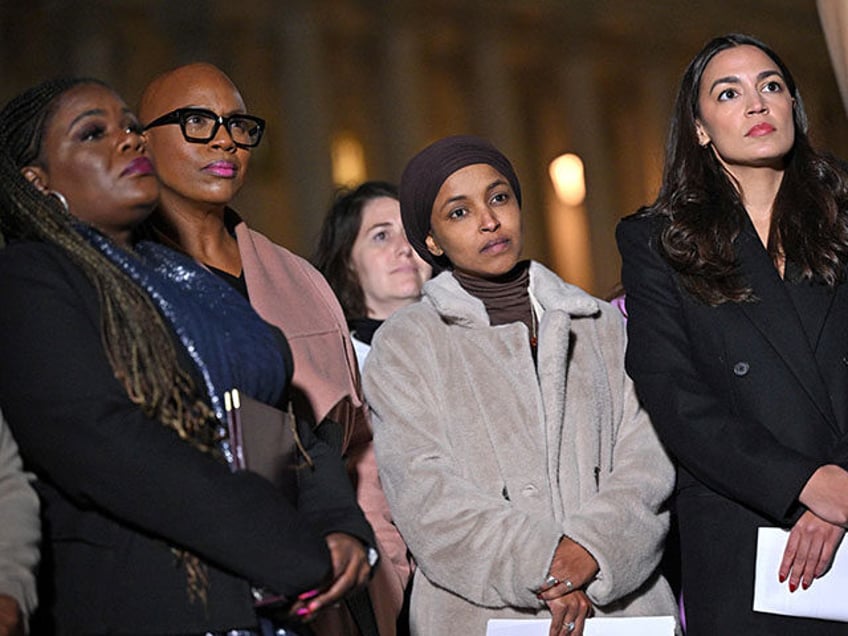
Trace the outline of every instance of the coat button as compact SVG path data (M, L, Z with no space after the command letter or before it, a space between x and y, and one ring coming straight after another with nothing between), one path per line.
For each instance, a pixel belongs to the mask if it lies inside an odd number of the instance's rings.
M750 366L747 362L741 361L735 364L733 368L733 372L737 377L742 377L748 374Z
M847 354L841 358L844 365L848 366L848 354Z

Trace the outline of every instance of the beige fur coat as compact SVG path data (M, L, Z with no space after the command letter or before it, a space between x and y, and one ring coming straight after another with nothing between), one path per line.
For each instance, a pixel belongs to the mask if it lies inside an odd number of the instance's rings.
M530 289L539 317L538 375L531 355L526 325L519 323L491 327L483 303L463 290L449 271L426 283L422 302L395 313L377 332L364 372L365 397L372 410L378 464L393 516L419 567L414 579L411 622L414 634L484 634L488 618L549 615L533 591L543 583L560 536L567 535L585 547L599 563L599 575L586 588L598 615L676 615L676 605L666 581L656 573L669 521L663 506L673 487L674 470L638 401L624 369L625 336L622 317L613 307L566 283L535 261L530 268Z

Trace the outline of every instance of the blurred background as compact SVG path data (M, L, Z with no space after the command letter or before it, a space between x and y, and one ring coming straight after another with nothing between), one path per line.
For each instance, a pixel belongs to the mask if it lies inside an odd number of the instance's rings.
M270 128L253 158L246 186L235 207L253 226L296 252L308 256L336 187L375 178L397 181L407 160L421 147L446 134L473 133L489 138L512 159L522 183L527 234L526 255L543 261L568 280L604 296L618 281L620 263L613 238L617 219L652 201L659 186L667 122L677 85L687 62L710 37L734 30L760 37L781 55L797 79L810 116L813 142L848 159L846 119L815 0L0 0L0 101L40 81L58 75L93 75L113 85L133 108L145 84L156 74L186 62L204 60L222 67L239 87L251 113L267 118ZM564 154L571 155L551 169L552 161ZM559 190L551 173L560 173Z

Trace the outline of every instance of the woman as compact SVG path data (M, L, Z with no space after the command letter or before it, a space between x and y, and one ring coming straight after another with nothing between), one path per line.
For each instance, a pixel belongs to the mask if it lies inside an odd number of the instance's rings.
M258 635L260 627L251 586L291 599L310 598L327 587L332 571L325 537L342 532L372 541L335 454L304 426L299 433L314 467L301 469L298 510L266 480L250 471L233 472L227 464L229 446L222 432L222 392L234 386L264 403L282 406L291 369L287 343L234 292L188 258L153 243L137 241L134 232L156 206L160 187L137 120L114 91L94 80L59 80L39 85L11 101L0 114L0 221L9 245L0 252L0 402L28 467L36 473L45 516L41 600L45 611L34 633L220 634L228 630ZM300 617L314 614L302 600L292 608Z
M776 526L791 529L782 564L773 575L793 590L811 585L826 569L848 522L848 439L848 369L845 364L848 291L844 282L848 251L848 182L842 165L810 148L801 98L789 70L772 50L754 38L733 34L712 39L694 58L684 74L671 123L662 188L654 204L620 223L617 233L627 297L629 339L627 364L640 395L664 444L679 463L676 508L680 524L682 583L689 634L848 634L845 624L752 612L757 527Z
M200 63L179 67L156 77L144 90L140 104L140 114L162 184L161 202L152 220L158 240L189 254L238 289L264 319L281 329L290 341L294 360L293 397L297 414L315 424L317 434L343 452L355 479L358 501L380 537L397 532L388 521L387 505L376 475L370 441L371 436L360 397L355 357L341 310L325 279L308 262L249 228L229 206L244 183L252 151L261 141L264 121L248 114L242 96L227 75L211 64ZM361 570L377 566L369 587L376 605L383 585L393 585L389 558L384 566L377 565L378 550L351 537L344 541L337 537L329 545L338 584L310 603L316 607L332 605L349 589ZM319 633L355 633L356 627L347 613L329 606L313 627ZM394 617L376 610L381 633L390 636L394 627ZM367 608L354 616L361 629L373 620Z
M329 283L340 302L350 329L360 371L367 356L374 333L386 318L397 310L419 299L422 285L432 274L432 268L414 252L406 238L401 219L397 188L393 184L377 181L367 181L352 190L340 190L324 221L313 261Z
M400 186L402 219L412 247L441 274L424 285L422 301L392 314L376 335L365 367L364 388L373 416L378 463L395 521L418 566L413 580L411 622L413 634L484 633L488 618L552 617L550 634L581 634L589 611L602 615L676 614L671 590L657 571L669 518L661 508L673 485L673 470L633 392L623 368L624 325L615 308L566 283L537 262L520 261L523 239L520 186L509 160L486 141L470 136L444 138L421 151L407 164Z

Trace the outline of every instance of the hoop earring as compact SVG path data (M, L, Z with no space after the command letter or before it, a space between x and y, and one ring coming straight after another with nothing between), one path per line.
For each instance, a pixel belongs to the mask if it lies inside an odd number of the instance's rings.
M47 194L57 199L63 208L66 214L70 214L69 205L66 198L61 192L54 190L50 190Z

